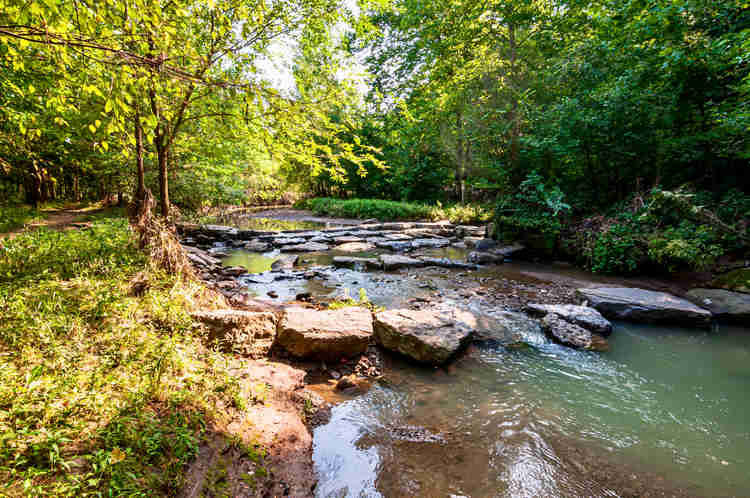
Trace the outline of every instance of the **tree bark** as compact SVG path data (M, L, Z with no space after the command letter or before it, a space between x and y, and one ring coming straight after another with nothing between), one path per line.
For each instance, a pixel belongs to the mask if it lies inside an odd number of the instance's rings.
M136 106L135 119L135 128L136 150L137 181L136 198L137 201L141 201L144 197L145 193L145 186L144 163L143 132L140 120L140 116L138 108Z
M168 183L168 151L165 145L160 143L157 148L157 153L159 174L160 196L160 210L163 217L168 217L170 204L169 202Z

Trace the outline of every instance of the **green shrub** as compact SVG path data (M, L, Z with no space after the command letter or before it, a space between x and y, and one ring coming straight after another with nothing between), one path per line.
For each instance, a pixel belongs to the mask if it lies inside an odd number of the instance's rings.
M310 210L320 215L339 217L366 219L374 218L383 221L414 220L438 220L447 219L454 223L465 223L486 222L490 217L490 211L487 207L473 204L469 205L456 205L445 207L439 204L433 205L374 199L352 199L312 198L299 201L295 204L296 208Z
M665 266L671 272L684 268L690 268L696 270L708 270L725 251L718 243L718 239L711 227L704 225L697 226L684 220L678 227L669 228L651 238L648 245L648 255L655 261Z
M28 223L39 220L44 219L44 214L40 211L29 206L23 205L16 205L4 206L0 205L0 235L23 226Z
M636 234L636 228L631 224L621 223L614 225L595 239L592 250L591 259L591 270L596 273L615 274L633 274L645 259L645 252Z

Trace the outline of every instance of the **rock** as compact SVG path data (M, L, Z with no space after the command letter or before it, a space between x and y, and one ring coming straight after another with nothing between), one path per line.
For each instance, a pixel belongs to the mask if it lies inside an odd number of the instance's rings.
M686 298L696 304L709 310L716 318L739 322L750 322L750 294L729 291L722 289L710 289L698 288L687 291Z
M512 257L514 254L519 253L525 250L527 248L522 244L511 244L513 245L508 245L491 249L491 253L502 256L506 258Z
M391 270L406 267L415 267L424 266L424 262L418 259L408 257L399 255L390 255L385 254L378 256L385 270Z
M244 267L238 266L231 266L233 267L228 267L224 268L221 270L222 274L232 276L239 276L244 274L248 272L247 271Z
M340 378L336 384L336 390L342 391L349 388L356 387L357 385L353 376L347 376ZM338 377L334 377L335 379L339 379L340 375Z
M497 255L489 252L484 252L472 251L468 256L468 261L478 264L499 264L503 262L505 258L501 255Z
M476 264L468 263L447 258L421 257L420 258L425 264L433 266L437 266L447 268L472 269L476 269L478 268Z
M477 326L477 319L472 313L458 310L418 310L398 309L380 312L375 315L374 327L376 341L385 348L406 355L421 363L437 365L444 363L469 342Z
M410 244L412 249L429 248L437 248L446 246L450 244L450 240L441 238L422 238L412 240Z
M261 241L257 240L246 242L244 246L245 250L253 252L266 252L272 249L272 245L266 242Z
M483 226L459 225L455 227L455 233L457 237L462 238L468 236L479 237L483 237L485 234L486 228Z
M282 255L275 261L271 265L271 269L276 270L293 269L297 263L299 259L299 255Z
M719 276L710 284L712 287L716 287L727 290L744 293L750 293L750 268L740 268Z
M306 243L294 245L286 245L281 248L281 251L288 252L318 252L327 251L329 248L329 246L325 244L314 242L306 242Z
M220 289L228 290L236 288L238 285L237 281L231 280L223 280L225 281L220 281L216 283L217 287Z
M387 249L394 251L404 251L412 248L411 241L407 240L400 241L400 240L393 241L389 240L375 240L374 243L377 247Z
M195 247L191 246L187 246L183 245L188 257L192 262L201 266L209 266L221 263L219 259L215 258L207 252Z
M297 357L337 361L342 358L347 358L365 352L370 339L373 333L372 316L368 309L358 307L348 307L335 310L326 310L322 311L300 308L288 308L280 323L277 340L278 344Z
M413 237L407 234L403 233L383 233L382 238L392 241L405 241L413 239Z
M577 290L578 295L607 318L652 323L666 323L694 327L709 327L712 316L711 312L699 307L688 301L663 292L658 292L635 288L586 288Z
M217 239L226 240L236 238L238 234L238 230L235 228L227 226L213 225L202 225L198 228L199 232L213 239Z
M192 318L202 323L208 331L210 341L218 341L224 349L255 358L266 356L276 337L277 315L271 312L258 312L235 310L217 310L215 311L198 311L191 314Z
M361 252L370 251L376 248L373 244L363 242L347 242L334 247L334 250L342 252Z
M498 242L492 239L484 238L475 243L474 248L478 251L488 251L494 249L498 246Z
M557 315L564 320L601 335L608 336L612 331L612 324L599 313L596 309L586 306L573 305L569 304L563 305L550 305L533 303L526 306L526 311L539 316L544 316L551 313Z
M359 237L351 236L339 236L341 237L336 237L333 239L334 243L339 244L353 243L362 242L363 239Z
M268 291L267 294L269 297L274 298L272 299L278 298L278 293L272 290L270 291Z
M603 351L608 349L606 342L602 339L595 341L591 332L573 323L567 321L555 313L548 313L542 320L542 329L558 342L564 345L580 349Z
M464 237L463 241L466 247L471 248L475 248L478 243L485 238L481 237Z
M305 243L307 239L300 237L277 237L271 240L274 246L296 245Z
M304 292L296 294L295 299L297 301L312 301L312 293L310 292Z
M357 268L362 268L366 267L373 268L381 268L382 264L380 260L376 258L366 258L342 256L335 256L333 259L333 264L338 267Z

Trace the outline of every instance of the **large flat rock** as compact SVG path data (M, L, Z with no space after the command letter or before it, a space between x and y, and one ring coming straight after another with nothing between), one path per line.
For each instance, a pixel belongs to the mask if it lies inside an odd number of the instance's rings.
M354 268L381 268L382 264L380 260L376 258L348 257L350 256L335 256L332 261L335 266L339 267Z
M421 363L437 365L447 361L471 340L472 334L479 326L477 319L472 313L458 310L419 310L398 309L384 311L375 315L374 330L376 341L385 348L406 355Z
M329 246L325 244L316 242L307 242L302 244L288 245L283 246L280 250L284 252L321 252L329 250Z
M277 323L277 317L275 313L269 312L256 312L231 309L227 310L198 311L191 314L193 319L202 323L207 329L209 334L208 338L210 342L218 342L223 349L250 357L257 358L267 355L276 337Z
M415 267L424 266L425 264L422 260L400 255L392 255L384 254L379 256L379 258L385 270L390 270L407 267Z
M720 289L711 289L697 288L687 292L687 298L696 304L709 310L719 319L741 322L750 322L750 294L736 292Z
M546 333L559 343L570 347L589 350L606 351L608 348L606 341L585 328L565 320L560 316L554 313L548 313L542 320L542 327Z
M350 307L341 309L320 311L303 308L291 308L287 309L279 324L277 339L278 344L295 356L299 357L334 361L365 352L373 332L372 316L369 310L361 307Z
M592 307L568 304L562 305L555 305L531 303L526 306L526 310L532 314L544 316L550 313L556 314L564 320L601 335L606 336L612 332L612 324L598 311Z
M634 288L585 288L577 290L578 295L607 318L650 323L663 323L702 328L709 326L712 316L711 312L696 305L687 300L666 293Z

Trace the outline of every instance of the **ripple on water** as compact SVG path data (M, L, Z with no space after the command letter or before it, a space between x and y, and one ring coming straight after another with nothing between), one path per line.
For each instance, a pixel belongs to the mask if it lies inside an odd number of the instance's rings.
M605 354L577 351L546 342L521 350L484 346L459 359L452 374L410 366L395 358L387 362L387 384L377 386L363 396L335 407L330 423L315 430L314 458L320 477L317 496L645 496L750 496L750 478L744 470L750 457L750 438L747 425L750 336L747 330L724 328L717 333L620 324L611 338L612 350Z

